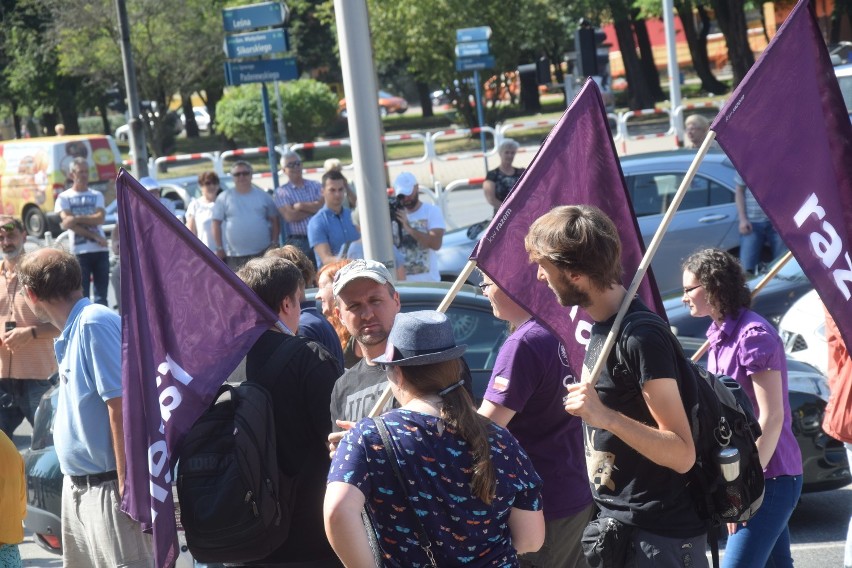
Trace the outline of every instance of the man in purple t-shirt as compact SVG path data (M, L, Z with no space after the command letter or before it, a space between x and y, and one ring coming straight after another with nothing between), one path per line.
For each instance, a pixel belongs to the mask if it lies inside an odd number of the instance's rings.
M544 482L542 496L546 528L545 543L538 552L519 555L520 565L525 568L544 566L556 568L585 568L586 563L580 543L583 531L594 514L584 456L581 420L565 412L561 402L565 391L564 382L574 382L574 374L564 349L556 337L542 326L492 282L488 276L484 276L481 288L490 301L495 317L509 322L515 330L501 348L479 412L510 431L528 454L536 470Z

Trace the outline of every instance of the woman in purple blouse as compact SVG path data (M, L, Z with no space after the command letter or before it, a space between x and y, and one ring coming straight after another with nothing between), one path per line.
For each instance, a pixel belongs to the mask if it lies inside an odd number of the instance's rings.
M762 432L757 445L766 480L764 501L756 516L746 523L731 525L722 567L792 567L788 521L799 498L802 486L802 459L791 426L786 359L781 339L771 324L750 309L751 297L741 265L732 255L717 249L706 249L690 256L683 265L683 301L693 317L711 317L712 321L706 335L710 343L708 366L710 371L731 376L741 385L753 404Z

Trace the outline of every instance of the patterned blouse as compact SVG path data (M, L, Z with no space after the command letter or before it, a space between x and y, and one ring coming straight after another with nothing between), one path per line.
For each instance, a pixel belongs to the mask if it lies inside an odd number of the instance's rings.
M507 522L512 507L534 511L541 510L541 482L528 457L508 430L491 424L489 438L497 482L495 498L489 506L472 494L470 486L472 474L472 455L466 441L437 417L404 409L396 409L383 415L403 477L408 483L407 491L415 513L426 528L438 566L487 566L508 567L519 566ZM426 555L418 545L415 534L417 526L385 452L383 444L372 419L365 418L346 434L333 459L328 481L341 481L355 486L364 493L368 512L375 528L385 561L385 566L418 568L427 564Z

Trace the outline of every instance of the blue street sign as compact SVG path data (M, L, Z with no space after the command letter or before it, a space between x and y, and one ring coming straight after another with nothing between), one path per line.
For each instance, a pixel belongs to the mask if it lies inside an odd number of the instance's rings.
M457 58L456 63L456 71L471 71L494 68L495 64L495 58L491 55L484 55L484 56Z
M488 55L490 51L488 41L476 41L478 42L460 43L456 44L455 51L456 56L461 58Z
M287 6L282 2L271 1L245 6L223 9L222 14L225 32L232 32L245 31L258 28L275 26L283 24L287 20L288 11Z
M298 78L298 72L295 58L287 57L283 58L252 61L225 62L226 83L231 86L235 86L250 83L294 80Z
M286 52L289 48L286 31L282 29L275 29L266 31L251 32L226 36L224 45L226 57L233 59L259 56Z
M492 29L488 26L484 26L480 27L459 29L456 32L456 43L480 41L486 41L491 38Z

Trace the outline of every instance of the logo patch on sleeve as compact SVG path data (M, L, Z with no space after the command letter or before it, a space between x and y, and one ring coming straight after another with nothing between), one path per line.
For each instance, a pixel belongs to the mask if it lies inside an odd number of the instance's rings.
M505 391L509 385L509 379L505 377L501 376L497 376L494 380L494 389L501 392Z

